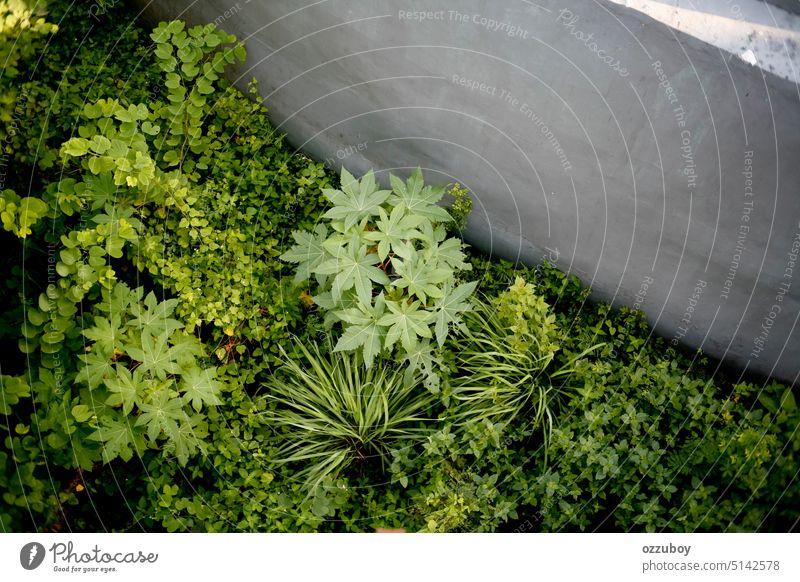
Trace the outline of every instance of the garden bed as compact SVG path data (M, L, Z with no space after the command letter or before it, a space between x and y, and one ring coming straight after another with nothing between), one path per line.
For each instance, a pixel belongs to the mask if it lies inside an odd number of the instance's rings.
M791 389L771 381L729 379L700 354L682 352L651 332L640 313L588 301L588 290L550 265L522 267L472 251L457 238L471 200L459 185L425 186L421 173L389 180L386 191L371 176L340 175L291 148L271 127L265 108L227 83L224 69L244 59L244 47L213 25L189 28L177 21L145 31L122 5L109 6L114 25L95 27L91 15L52 1L47 15L28 12L24 2L4 3L10 18L0 38L3 56L1 140L5 148L2 194L3 281L0 482L3 531L373 531L379 527L421 531L789 531L797 526L798 414Z

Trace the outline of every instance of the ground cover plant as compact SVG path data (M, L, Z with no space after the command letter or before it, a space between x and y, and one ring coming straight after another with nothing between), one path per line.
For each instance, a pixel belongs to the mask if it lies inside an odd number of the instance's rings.
M214 25L190 27L178 21L143 28L121 2L108 7L101 25L69 2L0 1L0 168L0 206L3 277L0 292L0 522L3 531L372 531L377 527L400 527L412 531L787 531L798 528L799 414L792 389L770 380L739 377L652 334L640 313L588 301L589 289L548 264L528 268L482 254L459 239L474 196L458 185L425 184L421 170L402 176L336 172L292 149L271 124L253 86L246 95L225 81L225 68L244 59L244 46Z

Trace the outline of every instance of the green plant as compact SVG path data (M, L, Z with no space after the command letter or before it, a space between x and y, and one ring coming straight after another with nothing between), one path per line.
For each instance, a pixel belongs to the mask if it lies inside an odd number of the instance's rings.
M494 423L485 419L467 423L458 429L449 424L432 434L422 446L411 444L394 448L391 467L392 483L402 486L407 509L403 517L404 526L427 532L494 531L505 523L519 518L520 493L530 486L531 475L527 467L531 457L537 458L542 448L531 444L532 428L529 423Z
M587 300L589 290L548 264L529 269L466 249L449 236L462 228L472 200L457 184L448 207L438 207L440 189L425 187L417 171L408 182L391 181L392 192L376 206L379 188L346 176L342 183L320 163L292 150L272 127L252 85L250 99L224 80L222 71L245 55L235 39L214 27L164 23L152 34L139 26L124 3L103 4L102 27L80 6L61 0L30 2L0 1L0 143L0 213L3 243L0 327L0 529L23 531L131 529L182 531L371 531L375 525L421 531L567 530L784 531L796 526L799 439L796 393L776 383L740 383L699 354L673 349L636 313ZM266 396L255 391L287 357L281 350L295 334L319 362L351 361L356 378L390 376L395 395L410 389L397 409L428 401L409 415L416 420L393 431L378 410L373 431L347 420L356 438L342 439L343 429L324 447L345 459L309 492L310 472L325 458L276 463L292 456L292 426L272 424L271 417L304 419L320 452L329 426L320 419L344 408L341 395L368 408L373 387L340 392L322 417L307 407L318 391L294 387L308 399L289 402L278 379ZM320 308L343 348L327 354L325 325L309 294L280 273L292 231L312 232L327 209L324 236L312 235L330 262L322 274L303 261ZM486 365L529 365L532 382L501 390L497 402L488 376L482 390L453 392L452 385L467 382L464 357L491 343L504 346ZM554 426L547 451L537 422L540 388L568 406L552 407ZM330 307L336 279L348 265L354 270L337 284L345 305ZM440 400L418 387L420 373L433 391L443 384ZM301 352L291 355L304 374L314 374ZM487 301L473 311L471 293L479 286ZM368 349L375 352L372 368L363 365ZM518 275L536 287L513 285Z
M136 453L141 456L146 448L163 448L164 454L175 457L181 465L185 465L191 455L206 448L203 440L207 435L206 409L223 403L220 398L224 385L218 380L216 367L201 365L206 355L203 345L194 337L183 332L184 325L171 317L177 302L173 299L158 303L152 291L142 301L143 289L131 291L123 284L117 284L112 292L105 292L92 326L82 332L90 341L75 380L88 388L80 394L82 403L72 407L71 414L77 421L93 431L85 438L69 439L74 452L82 450L86 441L100 443L103 463L108 463L117 457L128 460ZM91 459L81 465L88 469L92 466Z
M583 390L574 395L571 404L579 413L563 418L551 441L553 463L532 488L528 499L537 504L539 520L544 531L615 529L635 531L759 531L771 520L785 519L773 506L779 499L789 507L797 496L792 481L798 446L793 436L800 416L789 404L781 415L752 405L753 394L786 394L786 389L773 384L760 390L753 385L737 384L730 394L721 393L718 387L706 380L689 378L674 363L642 357L628 366L609 362L583 363L575 373L586 382Z
M453 219L451 225L451 230L458 231L462 231L466 226L467 218L472 213L473 203L469 195L469 191L460 184L454 184L448 190L449 196L453 199L452 203L448 206L448 211Z
M456 403L451 420L459 425L469 422L488 420L494 423L511 423L521 412L530 410L532 416L526 414L526 420L534 426L544 429L546 443L553 428L557 402L567 393L561 379L569 375L575 362L600 346L591 346L566 364L551 370L551 364L560 346L561 333L555 323L556 317L544 299L536 294L533 286L518 276L514 284L490 301L477 301L474 308L464 315L464 324L457 334L453 361L454 371L451 382L452 396Z
M326 324L342 323L342 333L333 351L360 351L368 368L376 357L396 354L408 364L407 381L418 370L423 372L430 391L438 392L438 376L435 370L434 337L439 347L443 346L451 325L458 323L461 314L470 308L467 300L477 285L473 282L456 285L453 281L458 272L468 268L459 239L448 238L443 224L453 221L447 211L436 204L444 195L444 188L425 186L419 168L405 182L390 175L392 190L380 190L371 171L359 181L342 169L341 190L322 190L333 206L322 216L330 221L331 230L324 224L318 225L313 233L298 231L293 234L297 244L280 258L298 264L295 281L302 284L313 277L317 285L313 301L326 312Z
M299 361L287 356L285 363L266 385L270 391L265 397L276 405L263 414L266 425L285 432L286 442L280 449L275 460L279 464L300 463L304 466L295 473L296 478L304 481L312 492L327 478L338 476L344 468L355 462L365 462L374 456L382 461L392 447L400 440L420 441L429 432L430 410L435 400L429 392L419 390L415 383L405 383L401 372L385 365L366 366L357 354L336 352L324 356L316 346L310 350L298 343L297 347L304 359Z
M48 207L41 199L33 197L26 197L22 199L10 190L5 190L0 193L0 216L5 230L11 232L20 238L24 238L32 233L31 228L48 213Z

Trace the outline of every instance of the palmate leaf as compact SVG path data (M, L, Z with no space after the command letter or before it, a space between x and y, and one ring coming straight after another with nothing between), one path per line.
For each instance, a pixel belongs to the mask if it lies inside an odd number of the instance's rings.
M174 311L178 304L178 299L171 299L160 302L157 301L155 294L151 291L145 298L143 304L136 302L131 305L131 314L135 317L128 324L139 329L144 334L157 334L165 332L170 333L185 326L181 322L169 317Z
M392 210L391 214L387 214L385 210L379 208L380 219L376 221L377 231L366 232L365 239L378 243L378 255L381 261L385 260L392 248L410 239L417 239L422 238L422 234L416 229L425 219L419 216L408 215L404 205L400 204Z
M322 216L334 220L342 220L346 231L366 217L378 215L380 206L385 202L392 192L388 190L379 190L374 177L372 170L362 177L360 182L343 168L341 175L341 190L329 189L324 189L323 194L335 205Z
M471 270L471 265L465 261L465 255L462 250L462 244L460 240L455 238L450 238L438 244L434 243L421 253L424 261L428 264L438 265L442 267L446 266L454 270Z
M131 344L124 347L125 351L131 358L140 362L139 370L142 374L150 373L162 380L166 379L167 374L175 374L180 373L180 368L176 360L174 351L168 347L169 332L163 332L156 336L146 332L141 334L141 347Z
M113 287L113 291L103 290L102 301L97 303L97 308L101 311L108 313L112 316L111 323L115 321L113 315L118 316L127 311L129 306L140 301L144 291L141 287L132 290L123 282L119 282Z
M474 291L477 285L477 281L470 282L460 285L453 290L452 283L448 281L445 284L443 290L443 296L435 302L434 307L436 340L441 348L443 346L451 323L458 323L460 314L470 309L471 305L468 300Z
M196 367L191 367L183 373L179 386L179 390L184 393L184 399L191 404L195 411L199 412L204 404L208 406L218 405L222 404L219 395L222 389L222 384L216 379L217 371L214 367L203 369Z
M421 302L425 303L428 297L436 299L442 297L441 284L453 277L452 269L437 268L422 261L416 252L410 254L408 259L401 261L393 261L395 272L400 277L393 282L394 286L402 289L406 289L409 294L417 297Z
M87 438L91 440L99 442L103 444L102 454L103 460L106 464L119 457L126 461L131 459L134 451L142 448L132 429L130 422L127 419L119 420L113 416L101 416L101 424L99 428Z
M97 388L102 382L104 377L109 376L113 374L113 369L111 361L111 350L98 349L83 355L78 356L84 365L80 369L75 381L83 382L90 388Z
M331 290L333 301L339 301L344 291L355 288L359 301L365 305L369 305L372 300L372 281L381 285L389 285L389 280L385 273L374 265L380 262L376 254L368 252L368 248L360 243L357 235L353 235L351 241L346 247L339 250L339 254L319 265L317 272L322 274L335 275Z
M393 195L388 200L390 204L395 205L404 204L410 213L437 222L447 222L453 219L444 208L435 205L444 196L444 187L424 186L424 182L421 169L417 168L411 175L406 182L395 176L390 176Z
M181 465L185 465L193 453L202 447L202 442L199 438L195 429L202 423L202 419L201 415L192 415L190 418L187 414L184 418L175 423L168 423L166 431L166 435L168 442L165 448L165 452L174 452L176 458Z
M280 258L285 261L298 264L294 280L298 283L308 280L318 267L325 257L325 251L322 244L328 237L328 231L324 224L318 224L315 229L313 234L303 231L295 231L292 235L296 243L290 250L282 254Z
M194 363L197 358L202 358L205 354L202 344L195 336L184 332L176 332L169 338L172 346L169 350L169 358L176 363L180 373L185 368L190 368Z
M186 413L183 409L183 400L179 398L172 398L168 388L169 384L165 384L157 390L149 403L140 403L139 408L142 412L136 421L135 426L145 426L148 437L151 441L155 441L162 432L168 435L178 433L178 422L186 418Z
M398 302L387 300L386 305L391 313L385 315L378 320L378 324L384 326L390 326L385 339L385 347L389 348L399 340L406 353L412 352L418 343L419 337L430 338L432 334L429 325L434 313L420 309L420 302L416 301L410 304L405 299Z
M111 378L105 379L105 385L111 394L106 400L106 404L113 407L122 406L123 414L127 415L131 413L138 396L138 391L137 387L142 384L141 374L138 369L134 370L132 374L125 366L117 364L115 368L116 374Z
M102 317L95 317L93 327L84 329L82 333L86 338L102 344L107 350L112 351L119 343L120 336L123 332L120 328L120 318L119 314L111 313L109 319Z
M376 297L374 305L366 306L362 304L357 308L346 309L338 313L339 319L347 324L344 328L344 332L333 351L353 351L363 347L364 361L367 367L371 367L375 357L382 351L387 330L385 325L381 324L379 320L384 316L386 305L382 292Z
M85 179L86 187L85 194L92 196L92 210L97 210L102 209L108 202L113 204L118 194L118 186L114 184L113 175L109 172L105 172L97 176L90 176Z
M412 351L406 353L403 361L407 366L404 375L404 381L406 385L412 385L415 381L419 372L422 375L423 383L431 393L436 394L440 392L440 379L437 369L441 362L440 358L435 353L433 347L429 339L422 339L415 347Z

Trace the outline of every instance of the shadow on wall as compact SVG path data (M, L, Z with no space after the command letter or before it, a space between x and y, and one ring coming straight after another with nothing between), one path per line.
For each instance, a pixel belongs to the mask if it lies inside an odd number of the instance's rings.
M400 8L393 2L322 1L302 8L290 2L160 1L140 3L151 20L178 17L193 23L216 22L246 42L250 56L234 80L242 87L254 75L276 124L297 147L336 166L344 163L351 171L404 172L421 165L429 182L461 182L476 195L466 238L477 247L510 259L534 263L549 255L562 270L577 274L601 298L619 306L640 307L661 334L747 369L794 382L798 374L800 298L800 198L797 193L800 182L800 109L797 86L624 6L590 0L485 2L409 1Z

